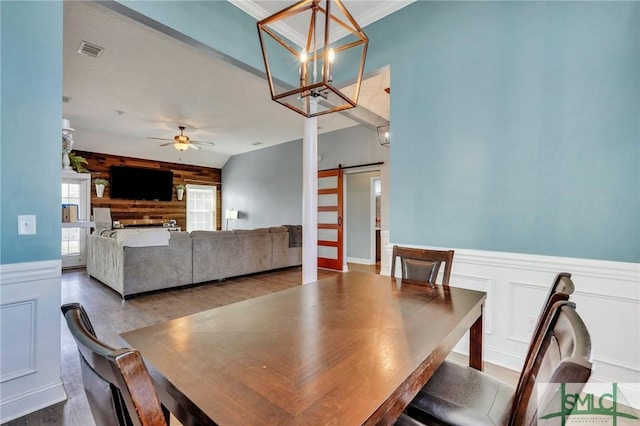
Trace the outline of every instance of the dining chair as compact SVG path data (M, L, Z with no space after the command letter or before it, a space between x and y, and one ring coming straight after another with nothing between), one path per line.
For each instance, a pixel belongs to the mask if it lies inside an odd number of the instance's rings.
M575 303L562 299L553 305L543 325L544 332L535 344L531 369L525 377L519 396L514 388L477 370L467 367L450 369L453 363L443 364L402 414L396 424L401 426L438 425L499 425L518 426L535 424L539 416L545 414L554 399L558 399L556 406L560 405L558 388L562 385L570 387L566 393L579 394L591 373L591 344L589 332L575 309ZM543 388L536 385L549 383L539 398L536 391Z
M570 296L574 291L575 287L571 278L571 274L567 272L559 272L556 276L549 289L537 320L531 339L527 354L525 358L517 386L514 395L521 395L525 375L529 374L531 368L533 353L536 346L536 342L540 339L544 330L544 324L551 312L553 305L557 302L564 300L568 300ZM445 371L450 371L455 377L465 373L459 371L466 367L445 360L440 373L438 373L439 380L446 380L446 375ZM518 401L514 398L513 405ZM403 422L408 423L407 418Z
M84 387L96 426L167 426L169 421L162 409L150 376L139 352L130 348L115 349L98 340L95 331L83 306L77 303L63 304L61 309L70 331L76 342L78 348Z
M541 339L545 323L551 312L552 307L559 301L568 300L570 296L574 292L575 288L574 284L571 278L571 274L567 272L559 272L550 287L533 331L531 339L516 388L515 395L521 395L522 387L524 384L524 378L528 376L530 372L534 358L535 342ZM519 403L515 399L514 404Z
M445 267L442 282L442 286L448 286L450 278L452 265L454 254L454 250L436 250L411 248L394 245L393 247L391 269L391 277L395 278L396 262L396 258L400 257L401 268L402 272L402 279L420 282L435 284L442 263L445 262Z

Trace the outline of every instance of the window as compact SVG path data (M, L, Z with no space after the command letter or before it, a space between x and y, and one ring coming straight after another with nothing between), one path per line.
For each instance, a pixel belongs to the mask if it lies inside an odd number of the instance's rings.
M82 229L80 228L62 228L61 254L62 256L71 255L76 255L80 254L80 241ZM81 183L62 183L62 204L74 204L82 208L83 204L81 198ZM79 218L83 217L83 213L79 211L78 214Z
M216 229L216 186L194 185L190 184L186 186L187 206L187 232L198 230L207 230L212 231Z

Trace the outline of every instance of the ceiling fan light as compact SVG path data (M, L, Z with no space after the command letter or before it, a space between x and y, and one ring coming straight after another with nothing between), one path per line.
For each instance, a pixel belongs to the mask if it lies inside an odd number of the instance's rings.
M186 151L189 147L190 146L186 143L182 143L177 141L177 142L174 143L174 146L177 150L182 151Z

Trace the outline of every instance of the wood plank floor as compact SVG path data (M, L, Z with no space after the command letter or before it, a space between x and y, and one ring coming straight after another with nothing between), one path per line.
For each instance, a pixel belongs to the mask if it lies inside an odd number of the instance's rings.
M64 271L62 275L62 303L79 302L85 307L100 338L114 347L119 347L118 334L156 323L256 297L300 285L303 273L299 267L226 280L178 290L164 291L141 296L125 301L116 293L92 278L87 277L84 269ZM76 345L60 315L61 327L62 351L61 375L68 400L4 424L2 426L43 425L86 426L95 426L84 392ZM497 368L497 375L502 374L502 379L511 382L518 379L516 373L509 370ZM379 273L379 267L349 264L351 270L368 270ZM317 271L319 280L340 273L321 269ZM172 418L171 426L179 424Z

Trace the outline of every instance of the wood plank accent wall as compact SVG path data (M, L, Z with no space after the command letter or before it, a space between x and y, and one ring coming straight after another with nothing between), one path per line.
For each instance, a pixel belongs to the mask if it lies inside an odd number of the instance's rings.
M85 158L88 162L87 168L91 173L92 179L98 178L110 179L110 165L119 165L160 169L173 171L173 180L174 188L172 201L154 201L110 199L109 186L106 187L103 198L98 198L93 183L91 190L91 207L111 207L111 215L113 220L118 220L124 225L160 225L173 219L182 230L186 230L186 190L182 201L178 201L175 185L184 184L215 185L217 189L216 212L216 229L220 231L222 222L221 201L222 188L221 181L221 169L149 160L83 151L74 151L74 153Z

